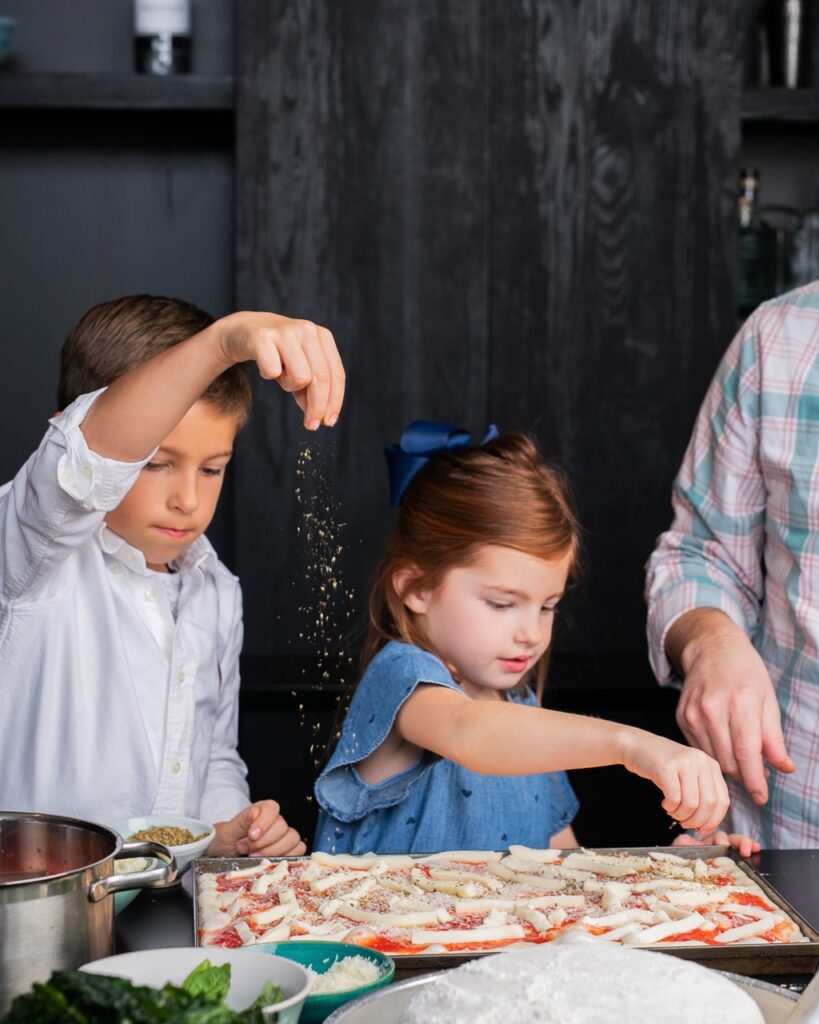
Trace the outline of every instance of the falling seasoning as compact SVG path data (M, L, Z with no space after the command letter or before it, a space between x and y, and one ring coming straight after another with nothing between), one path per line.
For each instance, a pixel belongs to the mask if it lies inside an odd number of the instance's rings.
M310 755L314 771L318 772L329 744L335 741L334 729L323 729L318 714L308 716L304 697L311 693L333 693L337 718L345 711L351 695L353 660L349 651L349 634L354 611L354 592L344 585L342 574L344 546L342 537L345 525L341 520L340 508L334 489L335 442L326 434L320 434L301 448L297 462L295 493L298 513L297 534L302 557L304 603L298 607L300 626L298 634L299 645L310 650L312 669L302 668L302 692L292 691L298 707L300 727L310 729Z

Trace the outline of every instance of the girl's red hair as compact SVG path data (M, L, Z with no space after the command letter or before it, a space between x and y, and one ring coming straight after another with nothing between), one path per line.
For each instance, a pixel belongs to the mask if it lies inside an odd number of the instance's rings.
M369 630L363 653L364 667L389 640L405 641L433 653L402 595L396 591L393 580L398 571L410 569L413 575L409 589L434 589L449 569L469 564L477 552L486 545L504 546L550 562L570 554L572 569L577 565L580 531L564 474L545 463L535 443L522 433L509 432L480 447L458 449L432 457L415 476L404 495L397 520L375 574L369 602ZM547 661L543 657L535 668L538 695L542 690Z

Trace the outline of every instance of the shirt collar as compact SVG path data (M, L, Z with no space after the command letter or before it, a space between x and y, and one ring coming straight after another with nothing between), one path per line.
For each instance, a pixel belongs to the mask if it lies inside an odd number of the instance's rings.
M152 574L146 563L144 555L140 550L129 544L112 530L103 522L97 531L97 535L100 546L105 553L139 575L148 576ZM180 572L189 572L197 568L203 569L206 562L210 559L216 560L215 550L204 535L200 535L193 543L189 545L174 562Z

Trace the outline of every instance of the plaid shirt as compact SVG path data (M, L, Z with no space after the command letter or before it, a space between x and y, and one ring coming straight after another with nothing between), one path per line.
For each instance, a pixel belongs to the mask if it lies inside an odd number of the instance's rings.
M764 848L819 847L819 281L762 305L748 320L727 350L703 403L673 491L673 526L661 536L648 564L647 584L649 653L654 671L661 684L678 682L665 654L665 635L676 618L695 607L720 608L749 635L766 664L776 690L788 752L798 768L792 776L774 772L769 780L770 798L764 808L755 807L743 787L732 783L731 827L760 839Z

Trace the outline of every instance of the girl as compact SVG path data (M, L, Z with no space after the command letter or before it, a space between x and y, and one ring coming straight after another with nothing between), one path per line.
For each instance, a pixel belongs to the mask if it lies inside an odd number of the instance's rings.
M620 764L662 789L664 809L685 826L711 833L723 818L728 805L727 789L716 762L700 751L638 729L596 719L544 709L539 706L555 615L578 556L579 531L562 476L543 462L535 445L522 434L489 432L480 447L468 447L469 434L447 425L415 422L388 451L394 504L401 502L398 518L377 571L370 601L370 630L364 653L365 670L351 702L337 747L314 789L321 809L314 848L331 852L429 852L455 848L502 849L513 843L561 848L578 846L570 824L579 806L564 769Z

